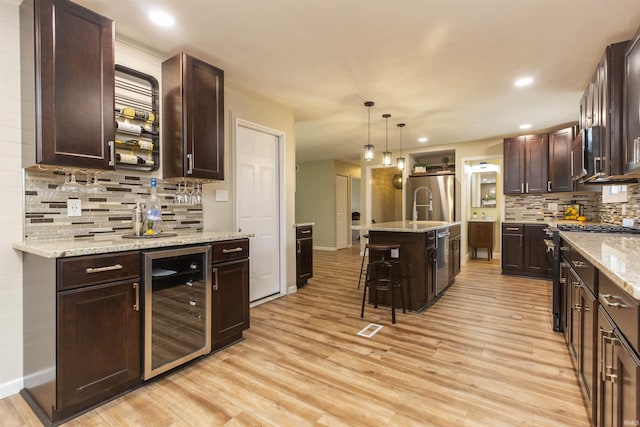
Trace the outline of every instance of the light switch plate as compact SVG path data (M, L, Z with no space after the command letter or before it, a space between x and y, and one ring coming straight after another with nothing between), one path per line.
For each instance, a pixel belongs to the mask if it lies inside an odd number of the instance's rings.
M223 190L219 189L215 191L215 201L218 202L228 202L229 200L229 195L228 190Z
M71 198L67 199L67 205L68 215L69 217L76 216L81 216L81 200L79 199L74 199Z

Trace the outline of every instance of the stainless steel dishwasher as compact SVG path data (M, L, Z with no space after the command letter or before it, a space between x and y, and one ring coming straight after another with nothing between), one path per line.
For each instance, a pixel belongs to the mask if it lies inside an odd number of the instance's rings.
M450 237L449 229L444 229L436 230L437 239L436 240L436 296L439 296L449 284L449 265L450 261L449 259L450 255L449 248L449 235Z

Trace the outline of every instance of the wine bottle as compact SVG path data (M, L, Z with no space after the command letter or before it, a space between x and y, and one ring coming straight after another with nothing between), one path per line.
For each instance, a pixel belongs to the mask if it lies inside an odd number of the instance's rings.
M122 108L116 108L115 111L121 115L127 118L131 119L144 120L150 122L155 122L155 114L151 112L140 110L135 109L130 107L124 107Z
M120 140L116 139L116 144L119 145L125 146L128 148L152 151L154 146L153 142L147 141L142 141L133 139L131 140Z
M116 121L116 130L137 135L154 136L158 136L157 132L150 131L142 126L134 124L118 121Z
M133 164L135 165L140 164L139 160L139 157L130 154L116 153L116 161L120 163L129 164Z
M162 220L161 205L156 193L156 178L151 178L151 191L145 213L145 235L153 235L161 233L161 222Z

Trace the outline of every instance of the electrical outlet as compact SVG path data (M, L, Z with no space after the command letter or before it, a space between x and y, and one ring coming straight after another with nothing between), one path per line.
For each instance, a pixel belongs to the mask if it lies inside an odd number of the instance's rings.
M71 198L67 199L67 207L68 215L69 217L76 216L81 216L81 200L79 199L74 199Z
M548 210L551 211L557 211L558 209L558 204L556 203L549 203L548 206Z

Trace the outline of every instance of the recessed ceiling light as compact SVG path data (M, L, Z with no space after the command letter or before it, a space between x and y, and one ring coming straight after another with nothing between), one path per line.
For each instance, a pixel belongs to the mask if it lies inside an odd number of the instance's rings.
M149 15L150 20L156 24L163 27L170 27L174 25L174 17L169 14L165 12L161 11L151 11Z
M428 138L426 137L420 137L418 140L418 142L423 143L428 141Z
M514 85L517 87L522 87L530 85L533 81L533 78L529 77L523 77L525 78L521 78L515 81Z
M522 124L518 127L520 127L520 129L529 129L533 126L530 124Z

